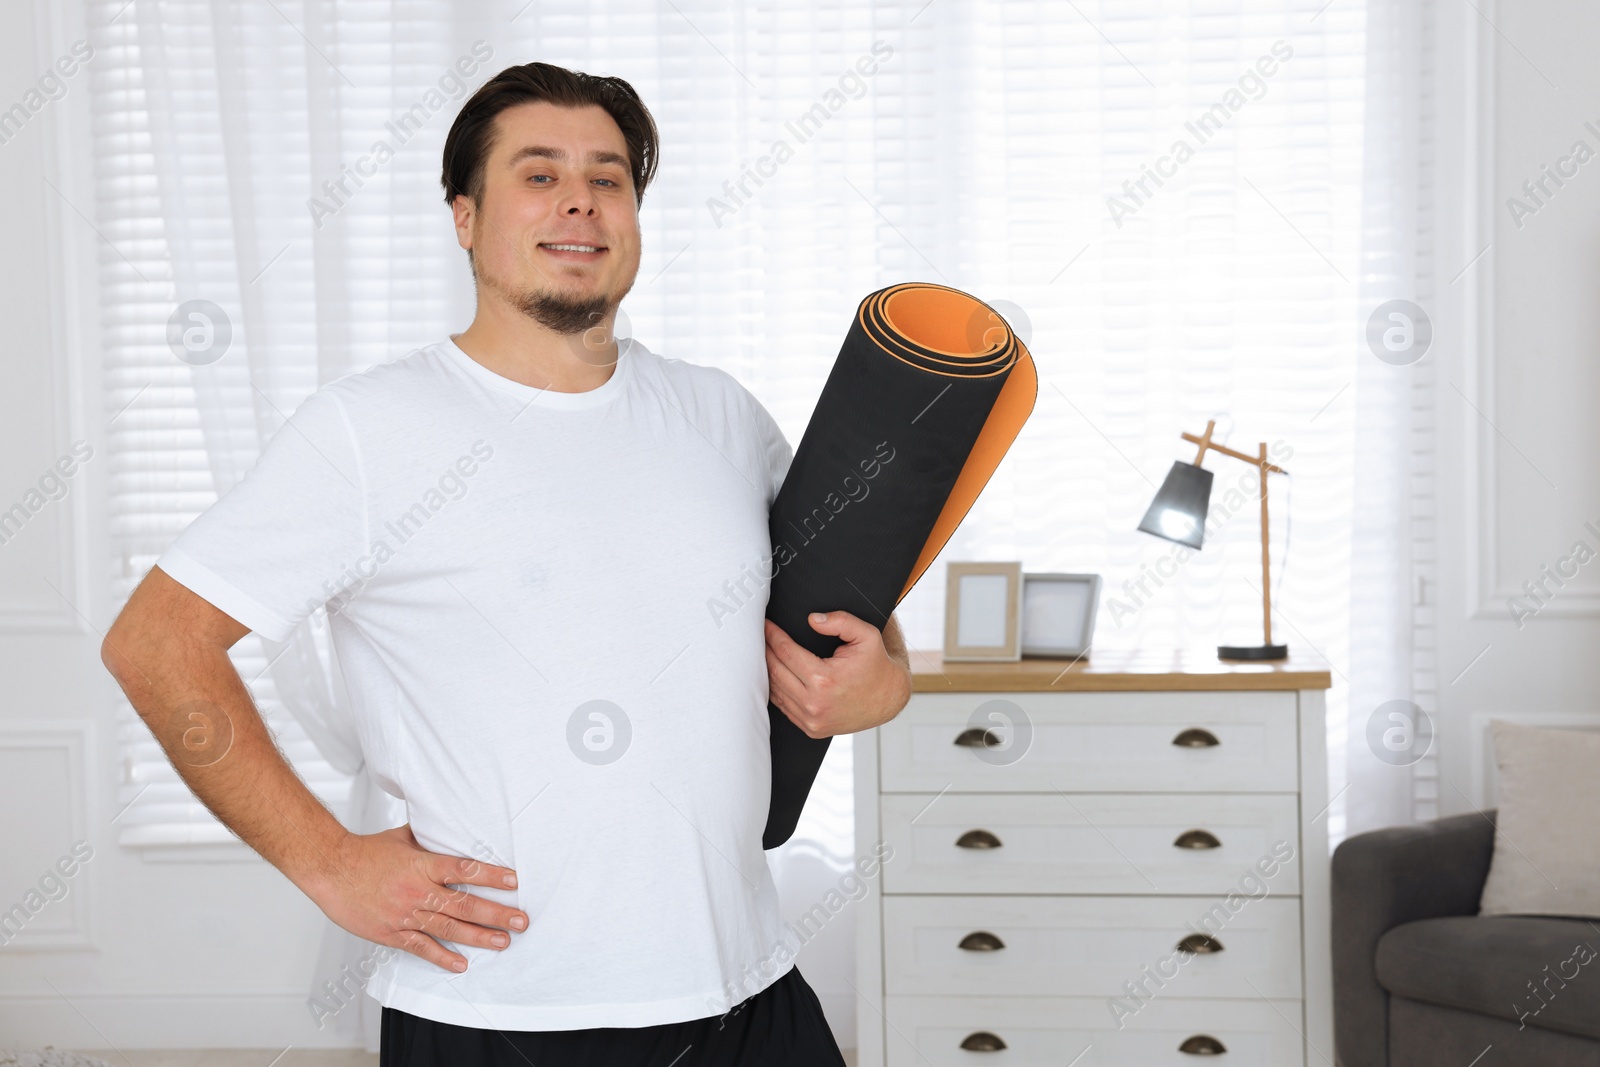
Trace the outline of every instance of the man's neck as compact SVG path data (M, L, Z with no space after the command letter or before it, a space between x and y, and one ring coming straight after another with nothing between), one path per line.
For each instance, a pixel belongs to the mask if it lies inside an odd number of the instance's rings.
M601 386L612 376L618 356L618 345L614 337L598 348L592 347L591 340L610 333L615 319L614 314L582 334L560 335L514 309L481 301L475 318L467 330L451 338L459 348L478 363L508 379L536 388L565 393L588 392Z

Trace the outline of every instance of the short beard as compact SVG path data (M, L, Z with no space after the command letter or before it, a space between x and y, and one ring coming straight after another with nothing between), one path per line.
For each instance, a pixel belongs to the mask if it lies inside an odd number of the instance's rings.
M512 303L524 314L551 331L561 335L576 335L598 326L615 307L609 296L601 295L584 299L572 299L553 294L531 291L514 298Z
M564 336L581 334L599 325L606 316L612 313L620 302L604 294L584 299L574 299L532 290L517 294L495 280L485 279L478 271L470 248L467 255L475 280L480 285L486 285L506 298L515 308L547 329Z

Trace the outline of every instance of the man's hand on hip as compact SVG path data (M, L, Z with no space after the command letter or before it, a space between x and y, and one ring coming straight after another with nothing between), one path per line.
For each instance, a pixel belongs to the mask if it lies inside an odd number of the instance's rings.
M350 834L341 844L336 871L327 874L306 891L330 920L349 932L370 941L410 952L452 972L466 970L466 958L445 948L437 939L501 950L510 944L508 931L526 930L528 918L524 912L451 887L475 885L507 889L516 887L512 869L482 863L478 860L429 852L420 847L408 824L371 835Z
M885 633L851 613L840 610L808 616L811 626L818 632L838 636L843 642L829 658L818 657L795 642L777 624L765 619L766 651L771 702L810 738L821 738L871 729L893 718L908 703L913 681L893 617ZM886 639L896 647L886 647Z

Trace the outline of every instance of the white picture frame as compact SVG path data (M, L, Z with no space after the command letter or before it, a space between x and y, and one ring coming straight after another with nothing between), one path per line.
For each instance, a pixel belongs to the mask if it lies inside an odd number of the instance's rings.
M1101 589L1101 576L1097 574L1040 572L1023 574L1021 657L1078 659L1085 658L1092 645Z
M950 662L973 661L1014 662L1021 659L1022 566L1020 561L1005 562L952 562L947 564L946 605L943 659Z

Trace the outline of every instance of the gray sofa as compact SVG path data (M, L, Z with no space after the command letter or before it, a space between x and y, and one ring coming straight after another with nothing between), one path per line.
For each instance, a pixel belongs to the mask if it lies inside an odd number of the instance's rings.
M1341 842L1332 859L1332 938L1336 1058L1340 1067L1502 1067L1600 1067L1600 921L1530 916L1477 916L1478 903L1494 849L1493 811L1361 834Z

